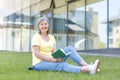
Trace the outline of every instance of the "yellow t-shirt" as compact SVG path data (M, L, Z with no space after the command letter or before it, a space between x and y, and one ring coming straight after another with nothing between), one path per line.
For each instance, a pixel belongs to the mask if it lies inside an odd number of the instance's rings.
M52 53L54 43L55 45L56 43L54 36L49 34L48 35L50 39L51 40L47 41L43 40L40 34L38 33L37 33L33 36L32 41L32 46L36 45L40 46L40 53L47 56L52 57L51 55ZM38 58L34 55L34 51L33 50L32 57L32 65L34 65L40 62L42 60Z

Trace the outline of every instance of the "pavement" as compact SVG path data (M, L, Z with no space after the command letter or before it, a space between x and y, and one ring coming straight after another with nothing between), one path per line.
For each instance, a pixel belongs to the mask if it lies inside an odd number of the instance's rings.
M120 48L109 48L107 49L101 49L87 50L82 50L84 51L80 50L79 52L80 54L87 55L91 55L98 56L102 56L115 57L120 57Z
M97 56L101 56L114 57L120 57L120 54L114 54L102 53L96 53L84 52L79 52L79 54L84 55L92 55Z

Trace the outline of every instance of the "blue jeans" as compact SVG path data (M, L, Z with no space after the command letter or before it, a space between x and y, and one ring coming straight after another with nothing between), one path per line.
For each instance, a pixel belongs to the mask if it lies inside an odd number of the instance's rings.
M40 71L43 70L47 70L60 71L64 71L68 72L79 73L81 69L80 62L84 60L81 58L81 57L72 46L67 46L69 47L65 47L64 50L66 53L71 52L71 54L67 57L64 58L65 61L63 62L52 62L42 61L39 63L33 66L33 69L36 70ZM66 62L65 62L68 57L70 57L70 59L71 59L79 65L77 66L73 65Z

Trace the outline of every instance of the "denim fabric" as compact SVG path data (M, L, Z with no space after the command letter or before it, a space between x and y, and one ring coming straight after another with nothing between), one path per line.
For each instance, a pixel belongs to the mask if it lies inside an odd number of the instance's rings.
M71 59L79 65L82 60L83 62L83 59L76 51L72 46L67 46L69 47L65 47L64 50L67 54L68 53L70 52L71 54L69 56ZM66 60L68 57L63 58Z
M81 68L81 66L80 65L76 66L68 63L67 62L53 62L41 61L41 62L33 66L34 70L39 70L39 71L43 70L47 70L60 71L64 71L68 72L79 73ZM69 47L64 48L64 50L66 53L71 52L71 54L67 57L64 58L65 61L66 61L66 60L68 57L72 59L72 60L78 64L82 61L84 60L81 58L81 57L72 46L67 46Z

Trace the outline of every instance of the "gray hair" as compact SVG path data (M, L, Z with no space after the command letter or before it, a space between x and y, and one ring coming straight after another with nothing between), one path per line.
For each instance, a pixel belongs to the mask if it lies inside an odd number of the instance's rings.
M50 27L49 20L46 16L43 16L39 18L37 24L38 22L38 30L39 28L39 24L45 20L48 22L48 23ZM48 28L47 35L49 33L49 29ZM41 33L41 31L39 30L40 35Z
M39 25L42 21L46 20L48 23L49 25L49 19L45 16L43 16L39 18L38 21L38 27Z

